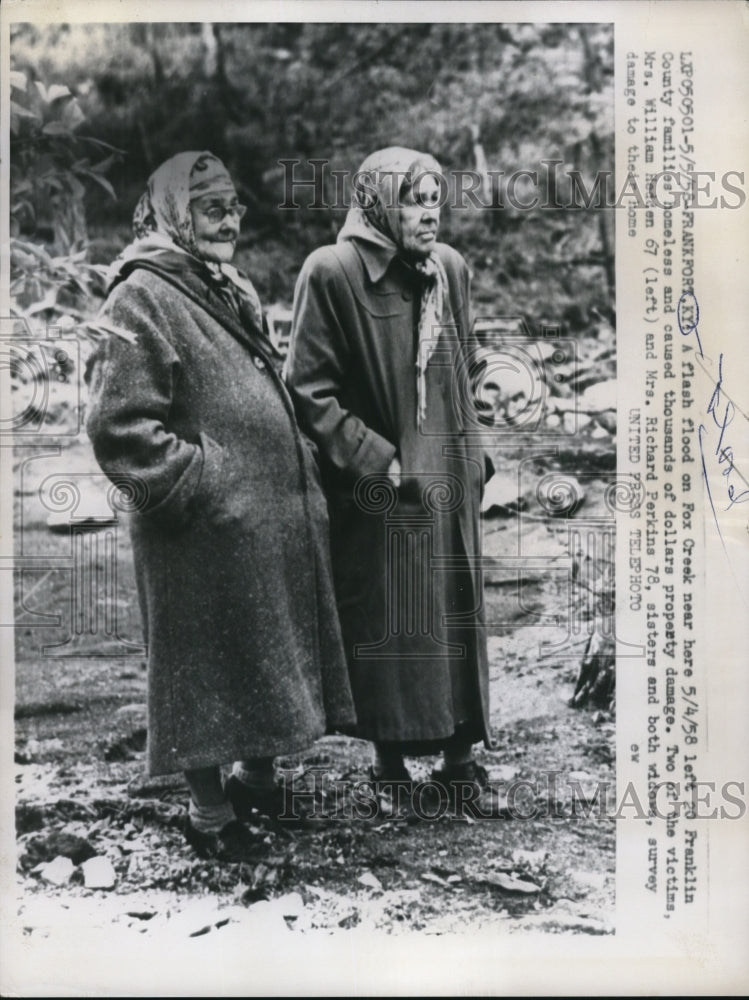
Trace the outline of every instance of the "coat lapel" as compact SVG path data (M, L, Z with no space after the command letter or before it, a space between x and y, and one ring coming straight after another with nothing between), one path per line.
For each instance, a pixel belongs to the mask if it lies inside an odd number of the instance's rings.
M284 405L291 419L297 441L298 448L302 448L299 438L298 428L293 403L281 374L283 358L275 348L265 330L261 330L248 318L248 329L200 273L196 273L190 260L186 268L183 255L175 256L174 267L170 267L172 260L165 260L165 265L148 260L137 260L122 269L120 281L124 279L137 268L149 270L180 291L217 321L231 335L254 355L262 358L274 380ZM164 254L165 258L173 256Z
M282 360L264 329L260 329L249 314L241 319L224 300L218 289L197 270L200 266L184 256L165 253L158 262L150 260L136 260L122 270L122 280L138 268L151 271L173 286L210 315L241 343L255 354L262 356L264 361L277 372Z

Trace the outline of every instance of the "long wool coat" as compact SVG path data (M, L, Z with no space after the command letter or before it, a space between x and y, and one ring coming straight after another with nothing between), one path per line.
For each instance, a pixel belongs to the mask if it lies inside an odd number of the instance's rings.
M115 336L97 353L89 370L90 404L87 426L99 464L111 477L137 477L140 509L131 516L131 532L138 585L149 648L148 701L148 765L153 775L254 756L270 756L303 748L330 728L351 727L354 717L330 574L326 507L312 450L300 433L269 342L260 331L243 326L186 255L172 255L171 266L138 265L111 293L105 310L110 322L137 334L135 345Z
M418 430L415 368L420 287L417 273L385 249L354 239L317 250L306 261L297 284L287 378L301 424L320 449L331 518L331 544L338 605L361 737L416 745L412 752L427 752L427 743L444 740L457 730L475 740L488 740L488 672L480 575L469 562L480 553L479 506L484 474L484 455L477 429L468 373L475 344L470 330L469 271L461 255L444 244L436 246L446 271L454 328L443 332L427 369L427 419ZM395 491L384 474L396 454L403 467L402 485Z

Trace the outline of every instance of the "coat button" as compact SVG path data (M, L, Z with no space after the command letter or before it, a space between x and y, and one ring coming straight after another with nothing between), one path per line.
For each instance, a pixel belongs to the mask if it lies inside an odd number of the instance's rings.
M264 360L258 356L253 356L253 361L258 370L264 370L266 366Z
M410 301L412 297L410 292L404 291L401 293L403 301Z

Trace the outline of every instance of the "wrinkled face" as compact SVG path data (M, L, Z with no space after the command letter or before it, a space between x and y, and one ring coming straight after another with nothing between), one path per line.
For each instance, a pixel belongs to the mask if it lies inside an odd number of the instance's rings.
M229 263L234 256L241 218L244 213L243 207L239 205L235 191L228 190L202 196L190 202L190 207L196 246L199 254L202 258L218 263Z
M440 216L440 202L441 188L435 177L427 173L416 179L414 185L402 195L399 211L401 234L401 244L405 250L418 256L426 256L431 252L435 245Z

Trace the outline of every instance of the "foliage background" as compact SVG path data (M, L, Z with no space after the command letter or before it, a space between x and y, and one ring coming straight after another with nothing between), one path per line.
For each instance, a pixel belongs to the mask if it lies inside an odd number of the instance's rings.
M172 153L189 148L210 148L226 162L250 211L245 219L237 262L251 274L265 303L290 304L299 265L313 248L334 239L345 212L332 209L280 210L284 192L280 159L328 158L333 169L355 171L366 154L381 146L398 143L432 151L445 169L542 170L543 159L562 159L561 173L578 169L589 191L597 170L613 170L613 29L608 24L135 24L12 25L11 52L14 73L11 184L15 298L49 322L67 310L77 321L90 314L102 289L89 265L108 264L129 240L131 212L150 172ZM613 221L610 210L522 210L501 208L445 211L441 236L465 255L474 272L474 292L479 312L525 316L531 324L552 323L573 334L593 332L599 322L614 323Z

